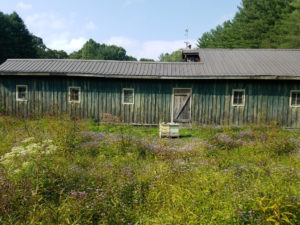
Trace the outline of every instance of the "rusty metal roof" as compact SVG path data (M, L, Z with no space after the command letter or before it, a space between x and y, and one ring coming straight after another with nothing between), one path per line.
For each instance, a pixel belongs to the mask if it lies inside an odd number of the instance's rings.
M182 50L186 53L198 51L202 62L170 62L166 63L162 62L139 62L117 61L89 60L53 59L7 59L0 67L0 75L45 75L78 76L111 77L134 78L181 79L243 79L260 78L264 79L273 78L271 79L283 78L300 79L300 50L281 50L259 49L199 49L195 50Z

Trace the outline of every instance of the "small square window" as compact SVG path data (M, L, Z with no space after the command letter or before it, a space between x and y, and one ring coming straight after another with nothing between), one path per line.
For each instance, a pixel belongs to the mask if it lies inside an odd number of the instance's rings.
M291 91L290 102L290 106L293 107L300 107L300 91L294 90L296 91Z
M238 90L233 90L232 97L232 105L235 106L244 106L245 104L245 91L244 89L240 89Z
M26 85L17 85L16 88L16 100L19 101L25 101L29 100L27 98L27 94L28 86Z
M122 98L123 98L122 100L123 104L134 104L134 89L130 88L123 88Z
M76 103L80 103L80 91L81 93L80 87L69 87L69 102Z

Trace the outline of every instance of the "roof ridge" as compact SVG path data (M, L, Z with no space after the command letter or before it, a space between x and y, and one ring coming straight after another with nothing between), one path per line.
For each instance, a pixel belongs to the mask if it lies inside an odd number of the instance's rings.
M5 61L55 61L78 62L103 62L120 63L128 63L145 64L195 64L195 62L163 62L157 61L153 62L149 61L150 62L144 61L130 61L112 60L96 60L78 59L22 59L19 58L15 59L8 59ZM202 64L200 63L202 62L198 63L196 64Z
M183 51L201 51L205 50L222 51L300 51L300 49L280 49L264 48L251 48L253 49L245 48L196 48L194 49L183 49Z

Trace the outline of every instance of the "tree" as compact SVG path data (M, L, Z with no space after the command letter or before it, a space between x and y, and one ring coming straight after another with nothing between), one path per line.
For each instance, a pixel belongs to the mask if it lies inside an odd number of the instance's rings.
M285 33L284 37L282 40L280 47L283 48L300 48L300 0L296 0L291 3L291 6L295 8L294 9L292 13L282 20L283 33Z
M67 59L69 58L68 54L65 51L61 50L54 50L47 48L47 50L45 52L44 58L53 59Z
M4 14L0 11L0 64L4 61L9 58L68 58L68 54L63 51L52 50L46 47L41 38L33 35L29 32L24 23L17 13L13 13L9 15Z
M291 1L296 2L300 0L242 0L242 4L238 9L238 11L232 21L227 21L208 32L203 34L201 38L198 39L198 47L203 48L277 48L281 46L282 42L285 38L281 38L288 33L283 30L287 27L287 22L282 22L285 18L289 18L293 23L299 16L299 14L293 12L296 6L290 5ZM295 14L293 19L289 16ZM293 32L297 37L297 31Z
M36 57L39 58L46 58L45 56L45 52L47 49L46 45L43 42L42 38L32 35L32 39L33 45L35 49L36 53Z
M88 40L81 49L70 54L70 58L75 59L91 59L106 60L110 60L131 61L137 61L137 59L131 56L127 56L126 54L126 50L124 48L113 45L100 44L96 42L92 39Z
M61 50L53 50L49 48L47 48L45 44L43 42L42 38L40 38L36 36L33 35L33 40L34 46L36 50L36 58L54 59L66 59L69 57L67 53L65 51Z
M26 27L23 21L15 11L9 15L4 14L0 11L0 63L4 61L8 58L35 58L37 55L32 36Z
M47 47L43 42L42 38L35 36L29 32L24 23L17 13L13 13L9 15L4 14L0 11L0 64L8 58L47 58L62 59L69 58L68 54L62 50L54 50ZM93 59L112 60L133 61L137 61L137 59L131 56L128 56L125 49L121 47L113 45L100 44L91 39L78 51L74 52L70 55L70 58L79 59Z
M162 62L183 62L184 60L182 58L182 53L181 49L176 51L175 51L170 54L168 53L163 54L165 53L162 53L159 57L159 61Z
M146 58L142 58L138 61L145 62L155 62L155 60L153 59Z

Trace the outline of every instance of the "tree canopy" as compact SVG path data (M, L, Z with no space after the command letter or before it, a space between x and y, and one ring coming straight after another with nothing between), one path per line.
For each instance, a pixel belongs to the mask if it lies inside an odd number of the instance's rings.
M138 61L145 62L155 62L155 60L154 59L144 58L140 58L140 60Z
M85 43L85 44L81 49L70 54L70 57L64 50L55 50L51 49L46 46L41 38L34 35L29 32L20 16L15 12L11 14L5 14L0 11L0 64L8 58L53 58L62 59L66 58L79 59L93 59L112 60L133 61L137 61L137 59L131 56L128 56L125 49L121 47L113 45L100 44L91 39Z
M280 36L280 34L284 34L280 44L280 47L287 48L300 48L300 0L296 0L291 3L291 6L295 8L294 9L291 13L285 16L281 22L279 28L277 36L281 37Z
M29 32L20 16L15 12L11 14L5 14L0 11L0 64L8 58L68 58L68 54L62 50L58 51L47 48L42 39L34 35Z
M162 62L183 62L181 49L178 50L171 53L172 54L166 53L162 53L159 57L159 61Z
M137 61L137 59L131 56L126 55L126 51L124 48L113 45L100 44L96 42L92 39L91 39L85 43L81 49L70 54L70 58L73 59L88 59L107 60L111 60L130 61Z
M235 16L231 21L227 21L208 32L204 33L198 41L198 47L201 48L300 48L299 40L300 16L300 0L242 0L242 3Z
M37 55L34 44L32 36L26 27L22 19L15 12L9 15L4 14L0 11L0 63L4 61L5 59L10 58L29 58L29 57L33 58L37 57Z
M49 48L47 48L45 44L44 44L42 39L38 37L33 35L34 36L32 36L35 49L37 56L37 58L60 59L66 59L69 57L67 53L65 51L61 50L53 50Z

